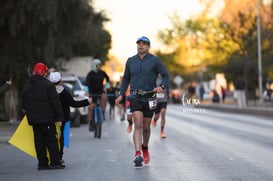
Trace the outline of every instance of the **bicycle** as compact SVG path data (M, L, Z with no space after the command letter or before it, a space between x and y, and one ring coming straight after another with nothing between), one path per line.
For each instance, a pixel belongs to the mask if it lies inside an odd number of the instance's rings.
M91 96L92 98L96 97L96 103L95 107L93 111L93 120L94 136L96 138L101 138L102 129L103 117L102 109L101 104L101 94L92 94ZM89 127L91 126L90 123L91 124L89 120Z

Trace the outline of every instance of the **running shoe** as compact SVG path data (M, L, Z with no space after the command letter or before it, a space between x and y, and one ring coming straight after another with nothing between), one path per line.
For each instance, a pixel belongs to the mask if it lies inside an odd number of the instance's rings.
M144 163L147 164L150 162L150 157L148 149L143 149L142 151L144 159Z
M164 132L160 132L160 138L166 138L166 136Z
M49 166L38 166L38 170L48 170L49 168Z
M57 165L51 165L50 164L49 169L64 169L65 167L65 165L61 164Z
M132 125L128 125L127 128L127 132L130 133L132 132Z
M152 122L152 126L155 127L156 127L157 123L157 121L153 120Z
M122 120L122 123L125 119L125 115L123 114L120 119L121 122Z
M137 168L139 168L143 166L142 161L143 163L143 157L140 155L136 155L134 161L136 169Z

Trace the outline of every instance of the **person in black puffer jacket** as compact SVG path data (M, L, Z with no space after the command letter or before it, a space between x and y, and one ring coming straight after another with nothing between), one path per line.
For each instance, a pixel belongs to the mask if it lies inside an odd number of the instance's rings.
M64 137L64 127L66 123L66 122L70 121L70 106L73 107L82 107L87 106L91 103L91 99L87 99L76 101L69 92L62 84L61 74L58 72L51 72L49 76L49 80L55 85L57 92L59 95L62 106L64 118L64 122L62 124L61 129L60 148L60 159L62 163L64 163L63 159Z
M38 160L38 170L51 169L62 169L66 167L60 163L60 159L58 147L58 143L56 129L56 121L58 126L61 126L63 119L63 113L60 100L55 88L55 87L49 80L45 78L47 74L48 69L46 65L42 63L37 63L34 67L33 75L31 75L29 79L23 92L22 106L25 112L29 124L33 126L35 148ZM49 153L49 159L47 156L47 148Z

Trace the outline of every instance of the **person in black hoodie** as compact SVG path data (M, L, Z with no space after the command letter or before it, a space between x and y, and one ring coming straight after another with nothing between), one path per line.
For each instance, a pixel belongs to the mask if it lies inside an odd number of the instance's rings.
M33 128L35 148L37 156L38 162L38 170L51 169L62 169L66 167L60 163L56 127L56 123L57 121L57 126L61 126L63 119L63 113L60 100L58 95L54 86L46 77L48 68L45 64L41 63L37 63L34 67L33 75L30 76L28 81L23 92L22 103L22 107L25 112L28 122ZM49 159L47 153L47 149L49 153Z
M91 98L79 101L74 100L74 99L68 90L62 85L62 81L61 74L58 72L51 72L49 76L49 80L55 85L57 92L59 95L62 107L64 119L63 120L61 128L60 147L60 159L61 163L64 163L63 159L64 137L64 127L66 123L66 122L70 121L70 106L73 107L81 107L88 106L91 102Z

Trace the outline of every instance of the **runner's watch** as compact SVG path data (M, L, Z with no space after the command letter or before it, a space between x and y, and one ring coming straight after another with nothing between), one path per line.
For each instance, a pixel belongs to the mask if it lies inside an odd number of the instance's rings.
M164 85L163 85L160 86L164 91L165 87Z

